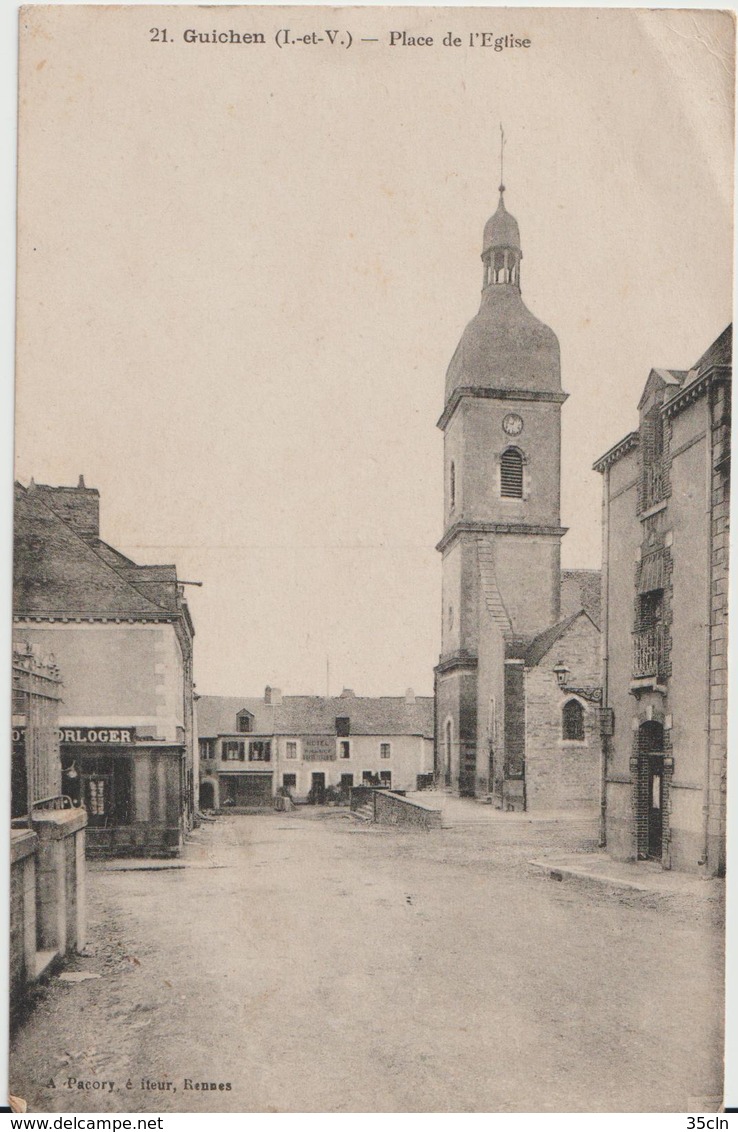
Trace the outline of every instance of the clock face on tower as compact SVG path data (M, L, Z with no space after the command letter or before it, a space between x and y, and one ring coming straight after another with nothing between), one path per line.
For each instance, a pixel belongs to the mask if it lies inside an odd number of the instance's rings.
M510 436L517 436L523 431L523 420L521 416L516 413L508 413L504 418L502 422L502 426L505 433Z

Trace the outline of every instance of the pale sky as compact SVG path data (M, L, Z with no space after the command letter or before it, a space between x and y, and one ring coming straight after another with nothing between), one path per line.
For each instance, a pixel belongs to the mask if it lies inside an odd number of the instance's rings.
M204 583L187 591L196 628L196 681L202 694L259 694L268 682L290 693L325 692L329 656L332 693L351 686L359 695L429 693L440 642L440 555L433 549L442 533L442 408L445 371L465 324L479 309L481 233L497 202L499 121L504 122L506 203L521 225L523 299L559 336L566 403L563 410L563 565L600 565L600 480L591 463L637 423L637 402L651 366L689 368L729 321L732 307L732 23L726 14L702 11L423 9L59 8L33 11L22 45L17 422L17 477L72 485L80 474L101 492L102 537L139 562L175 562L182 578ZM188 28L265 31L266 46L186 45L180 34ZM445 48L440 41L451 30L466 42L475 29L531 38L530 49ZM353 46L273 44L277 28L351 30ZM433 47L393 48L386 41L393 28L436 38ZM151 26L168 28L167 43L150 43Z

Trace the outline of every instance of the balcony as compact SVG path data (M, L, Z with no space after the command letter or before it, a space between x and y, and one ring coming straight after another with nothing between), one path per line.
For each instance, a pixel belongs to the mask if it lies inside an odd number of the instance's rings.
M632 671L633 679L640 688L664 684L666 677L665 631L662 625L633 633L633 667Z

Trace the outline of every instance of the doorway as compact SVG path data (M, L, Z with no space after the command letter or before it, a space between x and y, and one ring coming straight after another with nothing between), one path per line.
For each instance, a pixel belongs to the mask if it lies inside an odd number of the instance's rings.
M639 856L661 861L663 853L664 812L664 732L662 724L656 721L646 721L639 727L640 771L640 810L638 824Z
M324 804L325 798L325 772L313 772L311 782L310 803L320 805Z
M647 814L648 844L647 849L649 857L653 859L662 859L663 816L663 756L651 754L648 757L648 797Z
M200 810L215 810L215 794L213 782L208 781L201 781L199 793L200 801Z

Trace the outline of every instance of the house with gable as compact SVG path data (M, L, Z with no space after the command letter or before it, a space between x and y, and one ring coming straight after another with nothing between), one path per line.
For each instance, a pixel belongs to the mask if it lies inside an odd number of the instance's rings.
M86 486L82 477L74 488L34 484L15 486L13 627L14 643L54 657L62 676L59 723L63 794L87 811L87 851L100 854L177 854L194 820L197 772L193 711L192 652L194 629L175 565L138 565L100 538L99 491ZM21 745L25 738L20 720L13 739Z

